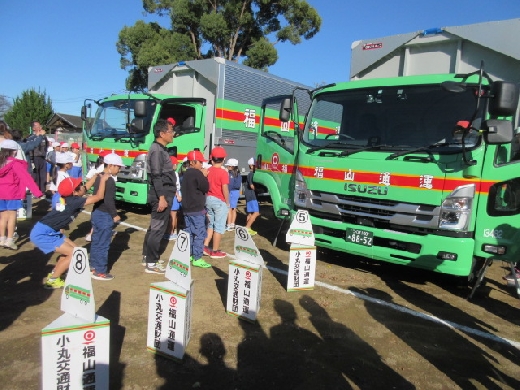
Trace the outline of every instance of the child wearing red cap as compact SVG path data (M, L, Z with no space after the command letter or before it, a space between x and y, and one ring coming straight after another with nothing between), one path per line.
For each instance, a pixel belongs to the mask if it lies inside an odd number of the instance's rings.
M53 271L49 274L43 288L50 289L55 289L64 287L64 281L60 278L68 269L72 257L73 251L76 246L73 241L66 237L60 230L66 228L77 216L81 211L85 205L93 204L102 199L105 192L105 183L109 176L108 174L101 178L98 194L86 198L82 197L86 194L87 189L94 183L96 176L90 179L86 185L82 185L81 178L65 178L58 187L58 191L61 196L60 204L41 219L32 229L30 233L30 241L46 255L55 251L61 254Z
M229 201L229 176L226 170L222 168L226 153L224 148L217 146L212 149L211 154L212 165L208 170L208 180L210 185L206 200L206 207L208 214L208 227L207 236L204 242L204 253L214 259L218 259L226 257L226 253L220 250L220 243L222 235L225 234L227 217L230 204ZM212 240L212 249L209 248L209 244Z
M185 171L181 185L181 190L184 197L183 204L183 212L186 225L186 231L190 236L191 247L190 250L192 265L201 268L208 268L212 266L202 259L204 240L207 234L206 225L206 211L205 207L206 201L206 194L209 189L209 183L207 178L208 172L201 164L206 161L201 152L197 150L193 150L188 153L187 158L191 167Z

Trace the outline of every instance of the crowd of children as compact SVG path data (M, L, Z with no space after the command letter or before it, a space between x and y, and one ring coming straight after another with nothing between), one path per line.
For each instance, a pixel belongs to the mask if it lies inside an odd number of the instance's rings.
M173 126L170 121L165 121L156 130L156 152L150 150L147 157L157 160L155 165L160 168L156 173L149 172L152 190L157 199L152 204L152 221L143 245L143 263L148 273L161 273L165 271L164 262L158 259L158 246L155 239L173 240L177 239L179 214L181 209L186 231L191 237L190 255L193 266L204 268L212 267L202 257L206 255L214 259L224 258L228 255L220 249L221 238L225 231L234 231L237 214L237 207L242 184L241 174L238 169L238 160L230 157L225 164L227 154L224 148L217 146L212 149L209 163L198 149L189 151L178 172L178 159L170 155L168 160L162 161L162 156L167 150L163 147L173 139ZM63 275L67 270L76 244L64 235L64 231L86 205L93 204L91 217L92 229L85 239L91 242L90 253L91 277L98 280L113 280L108 268L108 253L113 233L113 225L120 220L115 203L115 179L123 163L121 157L114 153L105 152L100 155L95 167L86 174L87 183L82 182L82 172L77 170L80 159L79 145L73 143L71 152L67 143L50 142L47 155L49 191L52 195L50 211L34 225L30 233L30 241L45 254L57 252L59 256L56 265L45 281L44 287L49 289L60 288L64 285ZM15 236L16 214L28 189L37 198L44 196L28 172L25 156L16 158L21 149L12 139L6 139L0 143L0 246L16 250ZM251 235L257 234L250 227L259 213L252 177L254 170L252 158L245 193L248 213L246 226ZM92 186L92 196L84 196ZM170 195L169 185L174 190Z

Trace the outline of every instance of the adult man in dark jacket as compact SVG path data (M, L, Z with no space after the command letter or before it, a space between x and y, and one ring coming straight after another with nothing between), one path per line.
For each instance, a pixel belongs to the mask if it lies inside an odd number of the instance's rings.
M29 173L32 173L32 166L30 157L29 153L39 146L46 136L42 135L39 135L23 143L21 130L15 129L11 130L12 139L17 142L24 154L28 165L28 169Z
M45 131L37 120L31 123L32 130L32 134L27 139L28 142L32 141L35 137L42 135L43 139L38 146L30 152L32 163L34 164L33 173L33 177L41 192L45 193L46 189L47 170L46 169L46 158L48 143L47 138L45 135Z

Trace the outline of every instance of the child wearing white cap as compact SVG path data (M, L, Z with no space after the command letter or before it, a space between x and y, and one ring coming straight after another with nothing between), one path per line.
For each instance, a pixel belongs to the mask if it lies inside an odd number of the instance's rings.
M231 158L226 162L226 166L228 170L229 178L229 202L230 204L228 213L226 231L233 231L235 228L236 214L237 216L236 209L240 193L242 182L242 178L239 171L238 166L238 159Z
M52 206L53 210L60 199L60 195L57 190L60 184L65 178L70 177L68 172L72 167L73 160L71 155L68 153L63 153L59 152L61 153L56 153L56 164L52 176L51 182L49 186L49 189L53 194L51 202Z
M247 177L246 184L245 194L246 202L246 212L248 213L245 227L248 231L251 236L258 234L251 227L256 219L260 214L259 205L257 200L255 191L255 187L253 183L253 179L255 170L255 161L253 157L248 160L250 171Z
M101 198L94 204L91 216L92 230L90 256L91 277L97 280L108 281L114 278L108 271L108 253L113 233L112 229L114 224L120 221L115 202L116 187L114 178L124 164L121 157L113 152L104 156L104 170L96 180L94 184L94 195L99 195ZM110 176L105 185L104 194L98 193L100 185L101 176L106 176Z

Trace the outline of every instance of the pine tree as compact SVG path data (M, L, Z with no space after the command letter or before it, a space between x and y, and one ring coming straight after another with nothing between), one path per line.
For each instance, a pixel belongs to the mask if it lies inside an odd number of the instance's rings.
M46 91L41 92L34 89L30 89L22 92L22 94L14 99L14 102L11 109L5 114L5 120L8 124L10 128L22 131L24 138L30 134L32 121L38 121L44 127L47 122L54 114L50 97L47 96Z

